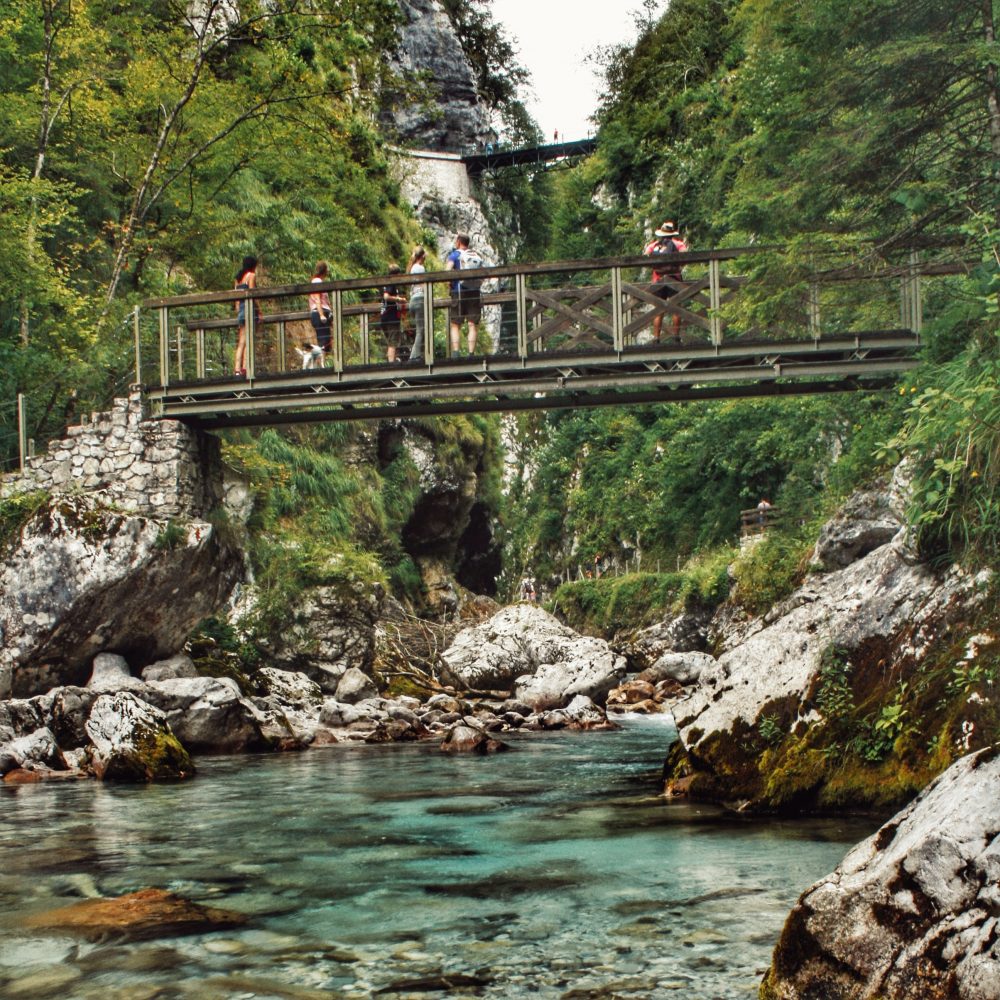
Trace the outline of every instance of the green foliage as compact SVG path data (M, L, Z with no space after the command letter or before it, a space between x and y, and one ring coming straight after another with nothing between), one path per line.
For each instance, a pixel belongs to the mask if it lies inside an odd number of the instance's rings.
M831 645L825 649L822 655L819 673L819 683L815 699L817 708L830 723L837 723L848 718L855 711L854 696L850 681L851 673L851 665L845 651Z
M163 527L158 534L154 542L155 547L162 550L172 550L178 547L186 540L187 534L186 528L181 524L173 520L169 520Z
M762 715L757 723L757 729L759 737L766 746L774 747L780 744L784 738L785 732L781 725L776 715Z
M14 494L0 502L0 550L4 549L18 538L22 529L39 511L48 506L53 497L46 491L37 490Z
M915 473L910 511L923 551L930 556L966 556L974 562L994 564L1000 554L1000 360L997 344L972 345L954 360L923 373L915 390L904 427L886 448L888 457L908 456Z

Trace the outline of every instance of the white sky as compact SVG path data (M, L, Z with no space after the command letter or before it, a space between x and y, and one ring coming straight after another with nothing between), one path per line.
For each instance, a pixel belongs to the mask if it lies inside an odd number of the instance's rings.
M606 0L492 0L493 19L502 25L519 50L520 60L531 72L534 96L526 101L529 110L538 122L547 141L551 140L555 130L568 140L584 138L594 129L587 119L596 110L602 81L586 57L600 46L634 40L637 34L632 11L639 8L640 0L625 0L624 4Z

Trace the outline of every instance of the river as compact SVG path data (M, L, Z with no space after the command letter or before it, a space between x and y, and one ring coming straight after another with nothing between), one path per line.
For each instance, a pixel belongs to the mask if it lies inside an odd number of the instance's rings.
M323 748L296 755L201 759L198 778L186 783L123 788L86 782L0 787L0 996L98 1000L207 1000L334 997L653 998L751 1000L791 904L810 883L833 869L851 845L876 829L875 820L741 820L712 807L665 801L655 795L659 767L672 732L663 722L634 720L615 733L525 734L510 738L514 752L486 758L442 755L434 745ZM18 929L22 916L92 895L117 895L152 886L251 915L247 928L155 941L90 943ZM468 977L448 994L439 982L441 974Z

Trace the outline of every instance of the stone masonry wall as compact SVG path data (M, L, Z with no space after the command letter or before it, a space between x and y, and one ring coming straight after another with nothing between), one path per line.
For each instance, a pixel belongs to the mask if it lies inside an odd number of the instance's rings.
M144 419L141 392L133 391L128 398L116 399L112 411L95 414L91 422L68 428L66 438L51 443L47 454L29 459L24 473L7 474L0 481L0 500L32 490L44 490L53 494L80 493L101 493L106 502L122 510L156 518L203 518L223 501L225 487L218 440L176 421Z

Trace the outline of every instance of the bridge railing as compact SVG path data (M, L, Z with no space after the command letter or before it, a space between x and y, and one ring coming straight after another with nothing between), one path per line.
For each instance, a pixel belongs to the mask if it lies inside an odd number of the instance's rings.
M822 343L863 331L907 331L918 335L922 325L922 276L959 273L962 264L925 262L912 255L898 263L862 269L820 257L807 267L771 247L694 251L656 259L639 256L501 266L460 272L461 279L483 281L478 296L483 315L474 358L453 351L449 331L451 314L460 304L454 270L415 275L387 275L237 291L229 290L148 300L136 321L137 381L161 385L233 378L233 353L241 328L236 309L244 303L247 379L287 374L303 368L302 346L316 342L308 311L308 295L326 291L332 307L331 344L323 366L341 374L385 365L387 341L396 335L380 318L382 289L391 285L407 298L415 286L425 293L403 319L400 356L405 362L414 331L420 324L427 332L422 360L407 367L407 375L442 370L492 357L535 364L577 358L644 361L744 351L750 342L764 351L785 341Z

